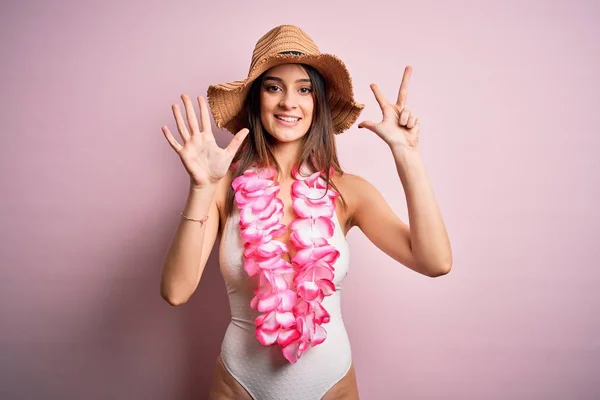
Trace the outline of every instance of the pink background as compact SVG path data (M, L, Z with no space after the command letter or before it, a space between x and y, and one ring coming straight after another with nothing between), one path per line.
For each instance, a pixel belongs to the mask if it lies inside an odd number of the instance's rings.
M598 197L600 193L600 80L600 4L592 1L490 1L244 2L156 1L131 2L29 1L0 5L1 106L0 286L0 399L204 399L228 316L228 306L214 251L197 292L186 305L173 309L159 297L160 269L187 194L188 179L179 159L162 136L160 125L175 127L170 109L182 93L205 95L209 84L244 78L255 41L275 24L296 23L313 37L323 51L339 55L347 64L354 79L356 98L367 105L361 119L378 119L381 114L368 85L376 81L390 99L395 97L405 64L414 66L407 106L422 118L422 154L452 241L455 262L451 274L435 279L418 275L384 255L355 228L349 235L352 262L343 295L344 316L352 343L360 391L363 399L600 399L600 262ZM389 149L374 133L354 127L337 139L343 168L371 180L402 218L407 219L405 199ZM217 130L217 141L226 146L230 134Z

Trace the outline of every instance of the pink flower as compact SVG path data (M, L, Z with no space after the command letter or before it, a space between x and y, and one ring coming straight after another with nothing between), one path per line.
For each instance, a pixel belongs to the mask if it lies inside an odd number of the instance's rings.
M277 344L282 347L283 354L290 363L297 362L302 353L324 341L326 337L326 331L321 325L329 322L330 316L321 303L324 298L335 292L333 264L340 254L328 241L334 234L335 226L333 220L338 193L329 188L319 171L303 177L295 165L292 171L295 179L291 189L293 209L297 217L290 223L290 242L297 251L291 263L284 260L283 254L289 252L288 245L275 239L287 233L287 227L282 222L284 204L277 196L280 186L274 179L277 172L275 168L249 169L233 180L232 186L235 191L234 200L240 211L240 234L244 242L244 268L250 277L258 276L258 283L250 306L262 313L255 321L257 341L266 346Z
M298 248L317 246L323 246L328 244L327 239L333 236L335 225L331 219L326 217L317 217L316 219L308 218L296 219L289 225L293 232L290 238L293 245Z

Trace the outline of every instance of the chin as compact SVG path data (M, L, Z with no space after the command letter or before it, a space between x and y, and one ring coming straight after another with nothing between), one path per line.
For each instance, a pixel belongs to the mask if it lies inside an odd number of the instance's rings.
M289 128L277 126L273 127L266 128L266 130L272 137L281 142L291 142L299 140L303 137L308 133L309 127L302 126L298 126L293 128Z
M306 132L301 133L295 132L275 132L270 135L273 137L277 140L281 142L293 142L298 140L305 136Z

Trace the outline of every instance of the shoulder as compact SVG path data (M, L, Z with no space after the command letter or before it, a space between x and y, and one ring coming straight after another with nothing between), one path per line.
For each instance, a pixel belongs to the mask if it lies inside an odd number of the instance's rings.
M346 192L352 199L356 200L360 200L366 195L368 196L372 191L376 189L372 184L363 177L355 174L354 175L345 171L343 175L336 174L336 177L334 177L334 182L340 185L340 189Z
M342 173L344 174L336 174L334 179L336 179L349 190L354 190L359 187L359 189L365 185L367 185L370 183L366 179L358 175L347 172Z
M356 217L359 210L369 204L369 200L378 197L379 192L368 180L361 176L351 173L345 172L341 175L337 173L334 177L334 182L338 187L348 206L346 218L349 222L350 227L357 225Z

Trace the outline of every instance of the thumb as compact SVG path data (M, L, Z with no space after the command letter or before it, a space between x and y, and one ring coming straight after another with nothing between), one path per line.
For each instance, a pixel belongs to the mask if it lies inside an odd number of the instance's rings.
M363 121L357 126L360 128L366 128L374 132L375 133L377 133L377 125L375 122L369 121Z
M226 149L229 153L231 157L232 158L233 158L239 149L249 132L249 129L245 128L243 128L238 132L230 142Z

